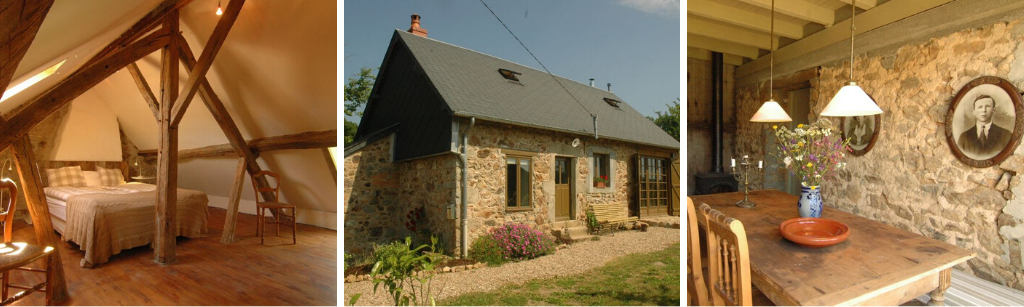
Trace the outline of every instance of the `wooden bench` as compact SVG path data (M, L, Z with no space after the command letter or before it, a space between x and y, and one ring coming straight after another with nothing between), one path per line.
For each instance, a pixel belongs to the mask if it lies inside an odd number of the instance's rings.
M628 216L628 209L626 205L622 204L591 204L591 209L594 213L598 223L598 233L602 230L612 230L619 226L623 226L629 223L635 223L638 221L638 217L634 216Z
M954 269L951 275L951 285L945 293L945 305L950 306L1020 306L1024 305L1024 292L1002 285L994 283ZM929 294L925 294L916 299L919 301L927 304L930 300Z

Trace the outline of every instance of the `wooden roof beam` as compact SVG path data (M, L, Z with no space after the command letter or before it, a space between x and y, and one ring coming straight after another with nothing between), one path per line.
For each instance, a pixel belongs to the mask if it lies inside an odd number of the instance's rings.
M877 0L857 0L856 3L857 8L863 9L864 10L868 10L877 6ZM840 1L847 4L852 4L852 0L838 0Z
M758 48L724 41L706 36L691 34L687 34L687 46L719 52L726 54L731 54L743 57L754 59L759 56L759 52Z
M707 0L691 0L687 2L687 12L689 15L701 17L741 27L766 33L771 33L771 18L763 15L743 10L735 9L727 5ZM798 40L804 37L804 33L803 26L793 23L776 19L775 22L775 34L780 36Z
M189 78L183 87L181 93L173 103L173 109L171 115L171 126L178 126L187 108L198 89L201 81L205 81L206 74L211 67L214 59L222 46L240 11L245 2L244 0L231 0L225 11L218 22L195 66L191 70L189 74Z
M35 37L41 25L53 3L53 0L45 1L5 1L0 4L0 46L4 46L0 51L0 97L4 93L12 79L20 63Z
M158 5L155 9L142 18L112 42L86 62L83 67L93 64L117 50L125 47L144 35L152 31L159 25L161 25L167 14L181 8L193 0L165 0Z
M137 63L130 63L127 67L128 71L135 81L144 99L147 103L157 121L160 121L160 108L159 103L144 77L136 64Z
M772 37L771 40L765 39L769 37L769 33L765 32L760 32L747 29L726 24L721 24L698 18L687 18L687 33L710 37L714 37L724 41L742 45L756 47L761 49L770 50L772 46L779 47L779 37Z
M178 42L182 36L177 35L179 28L179 10L174 10L165 17L163 28L171 34L169 42L161 49L161 96L159 128L159 145L160 153L157 160L156 191L155 213L156 219L153 246L155 263L163 264L176 263L177 198L178 136L177 126L173 125L170 120L172 112L173 102L178 98L179 62Z
M333 147L337 147L337 129L317 131L254 139L247 142L248 147L251 149L253 155L257 156L262 152L279 150L298 149L315 149ZM191 149L180 150L178 154L179 161L208 157L221 157L238 156L234 146L231 144L220 144ZM141 156L150 156L157 155L157 150L141 150L137 153Z
M687 47L687 57L707 61L711 61L711 55L713 51L692 47ZM731 54L723 54L723 63L728 65L739 66L743 64L743 57L737 55Z
M775 1L775 11L792 17L824 25L826 27L832 26L835 22L835 11L819 6L803 0L787 0L785 1ZM772 0L739 0L739 1L766 9L772 9Z

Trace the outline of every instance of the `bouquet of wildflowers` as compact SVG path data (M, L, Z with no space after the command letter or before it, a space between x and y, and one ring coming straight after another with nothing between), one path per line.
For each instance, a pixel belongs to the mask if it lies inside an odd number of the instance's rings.
M808 126L801 124L791 131L785 127L773 126L777 140L776 146L778 150L776 156L784 162L786 168L794 174L800 177L802 186L815 187L835 176L836 170L845 168L846 163L842 162L845 157L845 151L852 151L848 146L849 140L843 140L841 136L832 131L832 121L822 118Z

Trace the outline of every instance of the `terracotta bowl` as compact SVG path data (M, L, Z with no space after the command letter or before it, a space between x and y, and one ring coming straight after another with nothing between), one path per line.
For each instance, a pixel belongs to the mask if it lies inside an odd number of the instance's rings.
M834 220L821 218L794 218L786 221L781 224L780 229L782 236L791 241L798 244L809 247L823 247L833 245L844 241L849 235L850 231L848 226L840 222Z

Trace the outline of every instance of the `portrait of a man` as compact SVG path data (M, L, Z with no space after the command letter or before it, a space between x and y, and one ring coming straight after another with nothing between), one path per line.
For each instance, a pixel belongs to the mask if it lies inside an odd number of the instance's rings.
M975 123L967 130L960 134L957 143L960 149L966 153L978 156L991 156L1002 150L1009 142L1011 135L1010 130L1004 128L993 122L995 110L995 101L993 97L983 94L976 97L973 102L972 107Z
M1018 90L1007 80L992 76L984 76L975 79L964 85L954 97L947 112L945 135L953 154L962 162L973 167L982 168L998 164L1010 156L1020 142L1021 136L1024 132L1024 103Z

